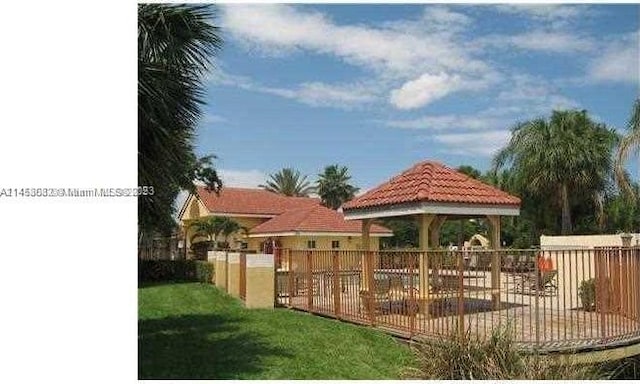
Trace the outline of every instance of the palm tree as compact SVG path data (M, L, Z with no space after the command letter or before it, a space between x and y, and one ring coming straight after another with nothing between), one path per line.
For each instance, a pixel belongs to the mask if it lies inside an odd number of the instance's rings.
M540 197L552 195L561 212L561 234L569 234L572 230L571 208L572 202L579 197L588 196L592 199L598 217L602 218L602 205L605 188L611 176L613 148L617 141L617 135L603 124L597 124L590 119L586 111L553 111L549 120L537 119L516 125L512 130L512 136L508 145L500 151L494 160L494 171L498 171L509 163L512 175L511 180L523 190Z
M323 205L333 209L337 209L344 203L354 198L359 189L353 186L348 183L351 178L348 173L347 167L341 166L336 164L325 167L324 172L318 175L317 190Z
M190 242L193 242L194 239L198 237L206 237L209 242L216 243L217 237L224 229L228 218L224 217L214 216L216 217L207 217L196 221L191 224L188 228L195 228L195 233L190 237Z
M272 192L287 196L305 197L314 191L314 189L307 180L307 176L302 176L300 172L291 168L283 168L283 169L269 176L270 180L267 181L266 185L260 185L260 187Z
M220 49L222 42L218 34L218 28L210 24L215 8L209 5L141 4L138 8L138 183L142 186L153 186L154 194L139 196L138 219L141 233L166 230L176 224L173 216L175 199L181 189L195 191L194 180L202 180L210 189L218 190L222 184L211 164L212 155L199 160L194 153L194 130L200 116L204 93L203 76L209 68L209 60Z
M243 227L235 221L229 218L223 218L225 219L223 225L222 223L222 228L221 233L224 237L224 241L228 248L228 236L243 229Z
M632 111L631 117L628 123L628 134L621 139L616 158L615 165L615 173L616 179L621 190L629 197L633 196L633 189L624 168L624 164L631 153L635 150L636 152L640 150L640 97L635 102Z

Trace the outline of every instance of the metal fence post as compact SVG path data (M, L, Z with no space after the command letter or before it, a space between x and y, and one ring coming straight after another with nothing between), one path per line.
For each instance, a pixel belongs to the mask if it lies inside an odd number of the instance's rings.
M339 260L340 260L338 251L334 251L332 259L333 269L333 282L334 304L334 311L336 318L340 318L341 310L341 302L340 275L339 277L340 269Z
M376 310L375 306L376 304L375 295L376 289L374 275L373 251L366 251L366 261L365 266L367 273L366 272L369 287L368 294L369 310L369 314L371 325L375 327L376 321Z
M457 260L458 264L459 279L458 312L458 328L459 338L463 343L464 341L465 326L464 321L464 265L463 256L462 252L458 251L458 256Z
M537 351L539 347L540 343L540 319L539 312L540 290L540 271L539 267L538 258L535 258L535 293L536 291L535 300L535 350ZM543 257L542 251L538 257Z
M313 291L314 287L313 287L312 264L312 251L308 251L306 259L306 269L307 285L306 289L307 293L307 306L309 311L312 311L313 307Z

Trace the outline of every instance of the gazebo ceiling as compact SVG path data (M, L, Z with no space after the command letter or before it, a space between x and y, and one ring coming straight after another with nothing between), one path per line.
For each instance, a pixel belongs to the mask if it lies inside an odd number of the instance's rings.
M377 187L343 205L343 211L346 219L359 219L410 215L426 213L442 215L486 215L515 216L519 215L520 199L507 193L439 163L432 161L422 161Z

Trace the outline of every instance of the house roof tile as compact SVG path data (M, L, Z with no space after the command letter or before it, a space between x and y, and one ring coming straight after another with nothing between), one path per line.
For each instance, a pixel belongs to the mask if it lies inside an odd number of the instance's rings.
M432 161L423 161L406 170L388 181L343 205L345 211L361 208L420 202L463 203L466 204L516 206L520 206L520 199L507 193L439 163Z
M349 221L345 220L342 213L325 207L321 205L317 205L296 209L290 210L255 227L250 230L250 234L258 234L288 232L326 232L349 233L360 233L362 229L362 222L359 220L353 220ZM369 233L376 234L390 234L393 232L388 229L379 225L373 224Z
M211 213L240 214L246 214L272 216L281 214L287 210L312 206L316 206L320 204L320 200L316 198L298 197L290 197L284 196L261 189L226 187L222 188L219 195L207 190L203 187L197 187L197 196Z

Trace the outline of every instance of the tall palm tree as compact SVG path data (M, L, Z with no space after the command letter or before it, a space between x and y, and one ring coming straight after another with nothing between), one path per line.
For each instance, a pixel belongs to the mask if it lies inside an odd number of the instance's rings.
M289 168L283 168L283 169L274 174L270 175L266 185L260 185L260 187L272 192L288 196L306 197L307 196L314 191L314 189L307 180L307 176L302 176L300 171Z
M154 194L139 196L138 218L141 233L165 230L175 225L173 217L175 198L182 189L195 191L194 180L199 178L213 190L219 189L221 182L211 164L211 156L198 159L194 153L194 129L201 115L201 107L204 103L203 77L210 65L210 60L218 51L222 44L217 27L211 24L215 8L209 5L141 4L138 8L138 183L142 186L153 186Z
M324 172L318 175L317 190L323 205L333 209L337 209L344 203L354 198L355 195L359 189L353 186L348 183L351 177L348 173L347 167L335 164L325 167Z
M628 134L622 138L619 145L615 163L615 173L616 179L621 190L628 196L633 196L633 189L625 171L624 165L630 154L635 151L640 151L640 98L635 100L630 119L628 123Z
M537 119L516 125L512 130L512 137L507 146L499 152L494 160L494 172L510 164L513 182L534 196L552 195L561 212L561 234L569 234L572 230L571 207L574 200L579 197L589 196L592 200L598 216L602 218L602 208L603 194L612 172L612 153L618 137L613 130L609 129L603 124L597 124L590 119L586 111L553 111L549 120Z

